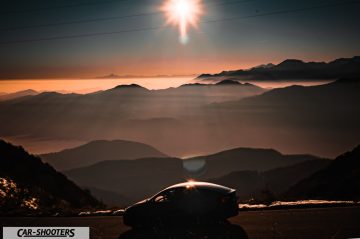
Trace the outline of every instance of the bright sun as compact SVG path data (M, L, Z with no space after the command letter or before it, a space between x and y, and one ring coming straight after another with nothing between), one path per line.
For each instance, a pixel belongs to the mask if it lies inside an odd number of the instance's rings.
M188 40L188 30L189 26L196 27L198 23L199 19L203 12L202 7L201 0L167 0L160 9L165 12L167 19L167 23L178 26L179 28L180 39L181 43L186 44Z

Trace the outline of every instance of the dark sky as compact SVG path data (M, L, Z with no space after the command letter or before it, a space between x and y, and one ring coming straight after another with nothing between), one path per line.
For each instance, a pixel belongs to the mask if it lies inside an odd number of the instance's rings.
M165 23L164 13L150 14L159 11L159 6L163 5L163 0L16 0L3 0L0 12L0 79L17 78L38 78L89 77L114 73L121 75L168 75L210 73L226 70L245 68L264 63L277 63L288 58L296 58L308 61L328 61L336 58L360 55L360 14L360 1L288 0L256 0L244 2L233 0L203 0L204 12L197 29L192 29L189 34L189 42L184 45L178 41L178 29L174 26L163 27ZM142 31L67 39L47 40L31 42L29 40L46 39L97 33L120 32L135 29L146 29ZM47 25L121 16L140 15L135 17L75 24L70 24L42 27L33 27L40 25ZM213 22L210 20L219 20L233 17L233 20ZM282 10L289 13L268 15ZM343 3L342 5L328 6L334 3ZM247 18L243 16L267 15ZM306 11L292 11L306 8Z

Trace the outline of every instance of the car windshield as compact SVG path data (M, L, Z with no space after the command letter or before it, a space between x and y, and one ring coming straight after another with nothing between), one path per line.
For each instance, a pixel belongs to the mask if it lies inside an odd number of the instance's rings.
M152 197L152 200L155 202L167 202L173 200L176 195L179 194L180 190L178 189L171 189L163 191Z

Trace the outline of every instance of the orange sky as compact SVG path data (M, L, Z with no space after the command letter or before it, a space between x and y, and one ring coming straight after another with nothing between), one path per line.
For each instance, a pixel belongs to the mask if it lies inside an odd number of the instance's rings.
M358 10L353 3L334 5L320 8L315 1L232 1L228 4L220 4L216 1L201 1L204 9L198 17L197 24L188 24L187 33L189 38L186 44L179 42L179 24L168 24L168 14L158 11L164 1L106 1L102 4L72 8L57 8L50 10L55 6L74 4L69 0L54 0L50 1L6 1L3 9L15 9L19 10L38 9L24 14L4 14L1 29L9 29L1 35L0 48L0 79L83 78L91 78L110 74L144 76L171 75L188 75L220 72L226 70L236 70L269 63L275 64L287 59L298 59L306 61L328 61L343 57L352 57L360 54L359 44L360 34L358 30L360 21ZM107 22L95 20L107 18Z
M279 54L279 57L275 54L270 57L264 58L255 54L252 56L221 56L184 58L180 57L175 58L165 57L156 59L148 57L140 59L132 58L127 59L126 64L118 63L114 60L103 62L99 62L95 65L88 65L84 64L64 66L50 66L44 65L23 67L19 69L15 67L9 68L3 71L0 77L2 79L27 79L86 78L92 78L112 74L116 74L122 76L157 76L161 75L170 76L193 76L205 73L217 73L230 70L246 69L263 64L272 63L276 64L286 59ZM304 56L300 56L296 58L306 61L326 61L333 60L332 56L326 57Z

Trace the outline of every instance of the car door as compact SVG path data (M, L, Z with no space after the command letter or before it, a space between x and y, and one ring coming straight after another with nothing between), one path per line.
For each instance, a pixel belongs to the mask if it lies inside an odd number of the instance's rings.
M172 218L176 212L176 199L174 195L173 196L174 191L170 190L161 193L154 197L153 202L153 217L164 221L168 220Z

